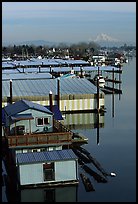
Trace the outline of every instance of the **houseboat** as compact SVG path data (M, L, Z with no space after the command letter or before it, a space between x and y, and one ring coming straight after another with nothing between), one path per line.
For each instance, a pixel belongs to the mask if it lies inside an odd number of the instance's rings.
M78 184L78 159L77 157L71 149L67 149L63 150L60 150L40 152L21 153L17 154L17 174L19 185L22 189L22 187L27 187L31 186L32 187L42 186L61 185Z

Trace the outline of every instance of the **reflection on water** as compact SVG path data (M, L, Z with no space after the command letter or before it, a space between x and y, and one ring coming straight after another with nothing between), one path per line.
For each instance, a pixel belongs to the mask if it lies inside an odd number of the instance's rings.
M19 195L20 193L20 197L19 202L77 202L77 189L78 187L76 185L74 186L61 187L39 188L21 189Z
M105 127L104 126L104 111L103 113L99 113L97 119L97 113L81 113L65 114L64 122L63 120L64 125L70 129L82 129L86 128L89 129L93 128L97 128L97 126L101 128Z

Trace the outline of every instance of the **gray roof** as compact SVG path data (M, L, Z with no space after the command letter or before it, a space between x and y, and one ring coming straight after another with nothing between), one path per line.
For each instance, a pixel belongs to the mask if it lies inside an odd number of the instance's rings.
M9 116L13 116L17 114L18 113L19 113L28 109L33 109L43 112L48 113L52 115L53 113L45 107L39 104L31 102L31 101L24 100L20 100L12 104L10 104L5 107L4 108L4 109Z
M67 66L56 67L52 66L51 69L51 71L55 72L59 72L63 73L65 72L69 72L73 69L76 72L80 72L82 67L83 71L90 72L94 71L98 71L98 66ZM23 73L23 70L24 70L24 72L29 73L34 73L39 72L39 67L26 67L23 69L23 68L6 69L2 69L2 73L9 73L7 74L14 73ZM114 71L117 71L121 68L110 66L99 66L99 71L113 71L114 68ZM40 67L40 72L47 73L51 72L50 71L50 67ZM75 63L73 64L75 65Z
M18 153L17 156L17 162L20 164L24 164L37 163L54 161L71 160L78 159L78 158L71 149L67 149L63 150L57 150L41 152L36 152L22 153Z
M49 96L50 89L52 91L53 95L56 95L57 93L57 78L55 79L38 79L14 80L12 82L12 90L13 97L21 97L30 96L28 97L37 96ZM93 85L90 81L85 78L65 78L60 80L60 93L61 95L78 94L93 94L97 93L97 89L95 85ZM2 81L2 96L3 98L9 96L10 94L10 82L8 81Z
M11 67L16 66L20 66L18 65L23 66L23 65L26 66L32 66L36 65L37 66L41 66L42 64L48 66L57 66L66 64L70 65L75 64L73 65L80 64L85 65L89 64L89 63L83 60L76 60L60 59L48 59L46 58L40 59L32 58L34 59L27 60L23 60L8 62L2 62L2 67L5 68L11 66Z
M6 74L2 73L2 80L10 80L10 79L14 80L19 79L17 80L22 79L48 79L52 78L52 75L49 73L23 73L11 74L13 73Z

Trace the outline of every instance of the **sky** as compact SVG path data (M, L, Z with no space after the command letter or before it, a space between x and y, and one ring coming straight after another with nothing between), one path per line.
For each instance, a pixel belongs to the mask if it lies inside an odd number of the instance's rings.
M53 42L86 42L95 39L98 34L104 33L120 41L132 42L136 43L136 2L2 2L2 43L8 42L12 43L16 42L20 42L34 40L43 40Z

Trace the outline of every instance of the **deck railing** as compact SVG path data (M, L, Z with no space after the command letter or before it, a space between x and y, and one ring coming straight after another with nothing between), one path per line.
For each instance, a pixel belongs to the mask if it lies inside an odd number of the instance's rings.
M88 139L83 136L81 136L77 135L67 128L60 122L56 120L54 120L54 132L40 133L31 133L20 135L10 135L5 132L5 137L2 139L6 139L8 143L8 146L12 148L13 147L37 145L54 144L59 144L61 145L74 143L79 142L84 142Z
M6 137L8 141L8 145L9 147L18 146L28 146L33 145L50 144L56 144L71 143L72 138L72 134L71 132L61 133L63 132L59 132L57 133L49 133L33 134L22 135L14 136L8 136Z

